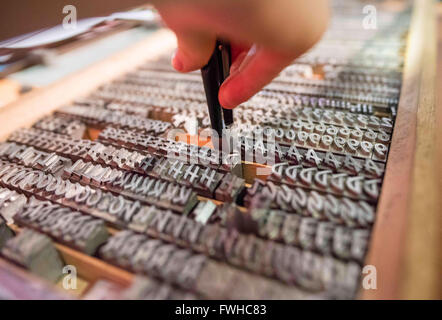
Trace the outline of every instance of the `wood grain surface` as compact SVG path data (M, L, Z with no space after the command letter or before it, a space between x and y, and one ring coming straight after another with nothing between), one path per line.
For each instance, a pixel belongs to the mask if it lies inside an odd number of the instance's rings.
M416 0L409 35L400 101L381 195L371 244L366 264L375 266L377 270L377 290L362 290L361 295L363 299L438 298L437 288L441 278L440 261L440 243L437 239L440 235L439 206L441 191L437 165L437 143L441 144L441 136L436 134L435 95L436 54L435 1Z

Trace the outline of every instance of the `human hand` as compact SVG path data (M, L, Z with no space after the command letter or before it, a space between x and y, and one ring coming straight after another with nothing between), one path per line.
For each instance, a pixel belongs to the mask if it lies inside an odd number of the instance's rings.
M219 99L222 106L226 108L232 108L249 99L281 72L284 68L318 41L327 27L329 13L327 0L182 0L153 0L155 5L166 23L177 35L178 48L172 60L173 67L179 72L188 72L202 68L208 61L213 51L217 36L230 41L232 49L232 62L230 75L222 85L219 94Z

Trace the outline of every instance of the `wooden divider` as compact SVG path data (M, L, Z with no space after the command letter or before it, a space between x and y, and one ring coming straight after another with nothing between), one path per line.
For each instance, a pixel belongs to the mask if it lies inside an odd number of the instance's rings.
M386 170L370 247L365 265L375 265L377 272L377 290L361 290L361 299L394 299L413 295L416 286L401 287L402 283L407 282L407 277L426 278L421 272L427 268L416 268L412 272L410 268L419 258L419 254L405 249L408 241L418 241L425 247L425 234L421 232L418 237L411 237L410 231L415 227L410 223L416 223L416 219L432 230L433 219L425 220L422 216L432 216L440 213L435 206L435 192L441 192L434 183L436 168L433 161L436 151L433 144L441 141L439 136L436 141L434 119L434 94L435 50L435 36L434 21L435 1L415 0L408 41L400 100ZM428 246L432 256L438 254L438 245L430 241ZM425 283L437 281L441 270L437 276L433 271ZM429 259L427 263L435 263Z

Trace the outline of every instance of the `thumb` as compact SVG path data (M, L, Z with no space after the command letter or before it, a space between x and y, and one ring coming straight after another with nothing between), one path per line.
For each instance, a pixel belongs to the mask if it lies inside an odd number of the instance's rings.
M206 33L193 31L188 31L184 32L176 32L178 47L172 59L172 64L175 69L180 72L190 72L201 68L207 64L214 50L216 39L215 35L211 35Z

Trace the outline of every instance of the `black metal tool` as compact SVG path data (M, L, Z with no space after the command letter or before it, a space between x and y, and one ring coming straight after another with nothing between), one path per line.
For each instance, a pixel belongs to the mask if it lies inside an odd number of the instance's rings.
M231 62L231 57L230 44L218 39L216 43L215 49L208 63L201 70L210 117L212 128L218 133L218 137L221 138L223 128L229 128L233 123L233 111L230 109L225 109L221 107L218 96L220 86L229 75Z

